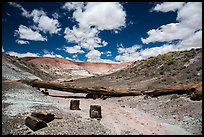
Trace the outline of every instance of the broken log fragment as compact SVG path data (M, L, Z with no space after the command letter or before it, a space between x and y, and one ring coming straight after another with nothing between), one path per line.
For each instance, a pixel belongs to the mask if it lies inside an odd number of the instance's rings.
M86 95L86 98L93 98L93 94L89 93Z
M90 111L89 111L90 113L90 117L93 118L102 118L101 111L101 106L97 105L90 105Z
M49 92L42 90L41 92L45 95L49 95Z
M79 106L80 104L80 100L71 100L70 105L70 110L80 110Z
M153 92L145 93L148 95L152 97L156 97L164 95L175 94L180 94L178 95L183 94L187 93L186 92L185 90L167 90L163 89L165 90L156 90Z
M43 120L30 116L28 116L25 120L25 125L29 127L31 130L36 131L42 128L47 127L47 125Z
M44 121L47 123L50 122L55 119L55 115L50 113L42 112L34 112L30 114L32 115L31 116L35 117Z
M181 94L185 94L189 95L190 99L193 100L202 100L202 82L197 82L199 83L189 83L185 85L183 84L178 85L174 85L164 86L151 91L146 91L145 94L151 96L151 97L155 97L163 95L176 94L180 95Z
M99 97L102 95L97 94L93 94L93 99L101 98Z
M190 96L190 99L193 100L198 100L196 101L202 100L202 85L201 84L199 85L195 88L191 89L193 91Z
M112 96L105 95L101 95L101 97L100 98L104 100L111 97Z

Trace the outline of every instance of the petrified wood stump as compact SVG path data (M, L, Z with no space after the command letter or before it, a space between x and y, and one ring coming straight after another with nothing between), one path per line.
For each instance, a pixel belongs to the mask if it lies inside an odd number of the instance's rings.
M90 113L90 117L93 118L102 118L101 111L101 106L97 105L90 105L90 111L89 111Z
M25 120L25 125L29 127L31 130L36 131L42 128L47 127L47 124L43 121L40 119L30 116L28 116Z
M55 115L53 114L48 113L44 112L35 112L31 113L31 117L32 116L36 118L40 119L46 122L46 123L50 122L55 119Z
M70 105L70 110L80 110L79 106L80 104L80 100L71 100Z

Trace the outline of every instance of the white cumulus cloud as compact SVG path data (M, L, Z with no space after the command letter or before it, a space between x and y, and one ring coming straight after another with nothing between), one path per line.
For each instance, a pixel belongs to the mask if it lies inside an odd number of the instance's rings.
M126 23L126 13L123 8L121 4L118 2L98 2L78 3L74 2L72 3L68 2L63 5L63 8L70 11L72 10L73 12L73 19L74 19L78 22L78 26L73 26L73 28L65 28L64 34L65 34L64 38L68 41L67 42L75 43L82 48L83 48L90 51L86 54L86 56L88 61L106 61L100 58L102 53L94 48L105 47L108 43L104 40L103 40L99 37L99 33L104 30L120 30L121 28L126 26L125 21ZM107 53L108 57L112 53ZM74 48L70 50L76 49L76 47L75 46Z
M49 32L51 34L59 34L57 33L61 30L59 21L55 18L48 17L46 13L42 10L44 9L38 10L39 9L34 9L32 12L28 11L27 10L23 8L23 6L14 2L9 2L9 4L20 9L22 11L22 15L28 18L32 18L34 23L36 23L34 24L38 26L33 26L34 29L39 30L45 32ZM57 16L55 13L55 17Z
M160 11L164 12L175 11L183 7L184 3L185 2L164 2L160 4L158 4L152 9L155 11Z
M177 16L176 21L179 21L176 23L171 23L164 25L160 26L158 29L154 29L150 30L147 32L148 36L147 38L141 38L142 42L146 44L153 42L167 42L162 46L149 48L142 51L138 52L140 57L142 58L146 58L151 56L155 56L159 54L163 54L167 52L181 50L189 50L193 48L201 48L202 46L202 3L200 2L191 2L185 3L181 2L180 4L178 3L170 3L166 2L166 3L159 4L155 6L154 10L164 12L173 11L177 11ZM177 42L175 43L172 41L177 40ZM164 7L169 7L165 9L164 8ZM173 44L168 44L168 43L172 43L173 42Z
M124 48L122 44L119 44L121 45L117 48L119 55L118 54L115 58L116 61L125 62L134 61L140 59L140 55L138 51L137 53L137 50L142 47L139 45L133 45L132 47Z
M137 45L133 45L132 47L127 48L123 48L119 47L118 50L119 56L118 54L115 58L116 61L123 62L127 62L139 60L149 58L147 57L157 56L157 55L166 53L172 51L178 50L178 48L174 45L165 45L158 47L147 48L143 50L137 51L142 48L140 47L142 46ZM130 50L131 49L133 50Z
M41 57L47 57L56 58L56 57L60 58L64 58L64 57L58 54L54 54L52 51L51 53L45 54Z
M45 32L45 33L48 32L51 34L59 34L57 33L61 30L59 21L56 19L48 17L45 12L41 9L41 10L34 9L31 13L32 14L30 14L33 19L34 23L38 26L34 26L35 29ZM56 13L55 16L56 18Z
M41 16L45 16L46 14L42 9L40 10L35 9L30 13L30 17L32 17L34 22L37 23L38 23Z
M181 50L188 50L192 48L202 48L202 31L202 30L195 33L191 36L183 40L179 43L177 45L178 49Z
M171 24L163 25L157 29L153 29L148 31L147 33L149 36L149 37L145 39L143 38L141 38L142 42L146 44L150 43L151 42L157 42L155 41L163 42L175 40L181 40L193 34L195 30L183 25L179 23L169 23Z
M111 63L115 63L117 62L107 59L103 59L102 60L101 55L104 53L97 50L96 51L95 49L90 51L85 55L88 59L86 60L89 62L100 62ZM110 53L109 51L108 53Z
M21 40L17 39L16 42L19 44L29 44L29 41Z
M177 17L177 21L181 24L195 30L195 31L199 29L202 29L202 2L189 2L185 4L182 8L178 10Z
M31 29L23 25L20 25L18 29L19 30L15 30L15 35L19 35L20 39L30 40L37 41L47 41L47 38L43 37L38 31L34 31Z
M89 59L86 61L95 61L100 60L101 52L97 50L93 50L89 51L85 56Z
M49 32L51 34L56 34L61 30L60 25L57 19L53 19L48 17L49 16L44 16L44 15L40 17L38 23L38 25L39 29L45 32Z
M4 52L4 49L2 44L2 52Z
M14 7L18 8L22 11L22 15L26 17L30 17L30 15L29 11L28 11L21 6L20 4L13 2L8 2L8 4Z
M61 7L64 9L68 10L69 11L78 9L82 9L84 6L84 2L65 2L65 4Z
M85 56L87 57L87 61L90 62L97 62L112 63L118 63L114 61L113 61L109 59L102 59L101 56L102 54L106 54L109 53L109 54L112 52L108 52L104 53L94 49L92 50L90 50Z
M76 46L70 47L65 47L65 51L71 54L80 53L84 53L83 49L82 51L81 48L81 47L77 45Z
M146 49L139 52L141 59L145 59L149 57L156 56L160 54L164 54L169 52L172 51L176 51L177 49L177 47L173 45L165 45L158 47L146 48Z
M135 61L152 57L156 56L160 54L164 54L172 51L189 50L193 48L201 48L202 46L202 31L199 31L194 34L194 35L183 40L176 44L165 44L161 46L153 47L140 50L138 50L142 48L138 46L138 47L134 45L134 46L128 48L120 47L117 48L119 55L118 54L115 58L116 61L123 62ZM131 49L133 50L130 50Z
M112 52L111 51L107 51L104 53L107 57L112 56Z
M133 53L135 54L130 54L124 53L126 54L120 54L115 57L115 60L121 62L129 62L138 60L142 59L139 54L138 52Z
M29 53L31 52L24 53L20 53L12 51L7 52L5 53L8 54L11 56L15 56L20 58L23 57L41 57L38 53ZM45 54L42 55L42 57L48 57L56 58L54 57L63 58L61 55L55 54L52 52L47 51L47 53L46 50L44 50Z
M200 2L191 2L185 3L181 2L179 5L178 3L170 4L167 2L168 3L163 3L158 5L154 8L155 10L164 12L171 11L171 10L176 11L173 9L177 9L177 16L176 20L179 22L175 23L171 23L164 25L163 25L157 29L152 29L147 32L148 36L147 38L141 38L142 42L146 44L153 42L167 42L175 40L184 40L189 37L194 35L194 33L201 29L202 29L202 3ZM163 8L157 8L161 6L163 7L171 5L168 9L169 10L164 11Z
M69 42L76 43L82 48L84 48L90 50L91 50L98 47L102 47L107 45L107 42L103 41L98 37L99 31L95 28L76 28L74 25L73 29L66 28L64 32L65 34L64 38Z
M54 19L57 19L61 17L59 14L60 13L54 12L52 15Z
M118 48L118 52L121 53L126 53L130 54L136 52L134 51L138 51L136 50L142 47L139 45L133 45L133 46L128 48L124 48L123 46Z
M23 57L39 57L39 55L35 53L29 53L31 52L23 53L19 53L12 51L8 52L5 53L8 54L11 56L16 56L20 58Z
M44 55L43 53L42 57L49 57L53 58L57 57L60 58L64 58L64 57L58 54L56 54L53 52L49 52L48 50L44 49L43 51Z
M76 10L73 15L76 21L78 21L80 26L83 27L95 26L99 28L97 29L103 30L107 30L118 29L123 26L125 26L126 13L125 12L121 4L117 2L88 2L86 6L84 11L81 9Z

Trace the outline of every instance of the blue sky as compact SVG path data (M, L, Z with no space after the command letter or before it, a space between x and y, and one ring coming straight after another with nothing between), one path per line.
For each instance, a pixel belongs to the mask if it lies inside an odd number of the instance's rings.
M2 52L12 55L21 57L28 56L57 57L65 58L77 61L110 62L123 62L139 60L171 51L180 50L187 50L193 48L198 48L202 47L202 2L166 2L162 3L144 2L128 2L124 3L114 2L72 2L41 2L43 3L35 2L9 2L11 3L4 2L2 10Z

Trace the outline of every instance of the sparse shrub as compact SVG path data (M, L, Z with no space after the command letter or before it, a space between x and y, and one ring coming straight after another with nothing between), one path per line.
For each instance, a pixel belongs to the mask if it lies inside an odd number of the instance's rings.
M150 96L149 95L145 95L144 98L145 100L149 98Z
M180 70L182 70L186 68L187 67L184 66L180 67Z
M177 73L172 73L172 76L175 76L176 74Z
M189 60L189 58L185 58L187 57L183 58L183 62L188 62Z
M197 73L193 73L193 76L197 76Z
M173 100L179 98L180 96L176 94L175 94L173 95L172 95L170 99Z
M161 66L160 69L163 70L164 70L164 66Z
M163 82L166 82L166 79L162 79Z
M185 72L189 74L190 72L190 70L188 70Z
M202 68L203 67L196 67L196 71L200 71Z
M31 63L31 65L30 63L31 67L35 67L35 64Z
M164 72L162 71L161 70L159 74L161 75L164 75Z
M122 78L122 76L117 76L116 79L118 79Z
M167 65L173 65L174 63L174 61L170 60L172 61L169 61Z
M162 62L159 58L157 61L156 59L156 63L159 65L163 63Z

